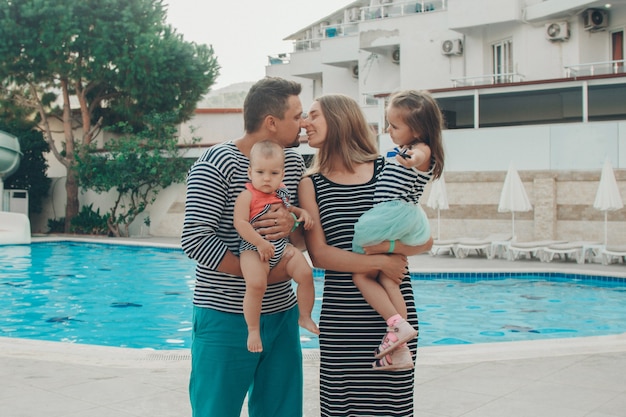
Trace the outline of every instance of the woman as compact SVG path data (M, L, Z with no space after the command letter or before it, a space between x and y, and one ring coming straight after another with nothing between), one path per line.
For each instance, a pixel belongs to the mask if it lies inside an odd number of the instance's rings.
M314 265L325 270L323 300L320 321L320 387L321 415L326 417L375 416L413 416L414 369L396 370L373 369L374 353L372 346L377 346L386 330L386 324L380 316L365 300L352 281L352 273L381 274L398 282L407 305L409 321L416 329L418 325L413 295L407 268L407 256L427 251L432 245L432 238L424 245L413 247L397 242L391 253L387 254L391 245L389 241L365 248L366 254L351 253L354 224L362 214L373 206L376 180L385 162L378 152L373 135L357 103L351 98L341 95L325 95L314 101L302 126L306 129L310 146L318 150L310 174L299 183L300 206L312 215L314 227L305 232L307 249ZM414 361L418 341L412 339L407 348L394 350L388 359L391 364Z

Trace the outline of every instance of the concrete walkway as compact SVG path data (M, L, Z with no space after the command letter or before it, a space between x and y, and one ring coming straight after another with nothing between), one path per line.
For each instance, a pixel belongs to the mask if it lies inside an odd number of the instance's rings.
M541 341L419 348L416 372L415 416L424 417L458 416L473 417L626 417L626 335L610 336ZM187 350L155 351L0 338L0 417L173 417L190 416L187 388L190 358ZM318 351L305 349L305 417L319 417Z
M622 335L523 342L427 347L419 348L416 372L415 416L422 417L626 417L626 333ZM0 338L0 417L178 417L190 415L187 387L190 359L188 350L160 351L104 347L6 338ZM421 255L411 258L411 269L422 272L489 271L554 271L626 277L626 266L622 264L605 266L597 264L580 265L570 262L555 262L488 260L478 257L459 258ZM319 417L318 351L306 349L304 353L305 383L305 417ZM140 239L141 244L176 245L175 239Z

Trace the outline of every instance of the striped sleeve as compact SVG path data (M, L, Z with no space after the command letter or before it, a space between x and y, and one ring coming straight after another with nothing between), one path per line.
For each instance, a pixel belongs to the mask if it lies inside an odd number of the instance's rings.
M187 181L187 198L185 204L185 217L181 242L182 248L190 258L212 269L216 269L223 258L227 248L217 236L216 231L218 227L219 218L218 214L222 212L226 204L227 192L227 182L223 174L218 171L215 165L205 161L199 161L190 169Z
M231 174L228 161L228 153L217 150L214 152L208 151L191 167L187 181L187 195L181 245L186 254L191 258L210 269L216 270L223 258L228 248L217 235L221 214L228 203L229 197L229 187Z

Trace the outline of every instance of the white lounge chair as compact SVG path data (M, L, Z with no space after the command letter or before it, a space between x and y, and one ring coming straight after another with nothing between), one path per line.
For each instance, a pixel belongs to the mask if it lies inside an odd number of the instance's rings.
M557 244L567 243L566 241L558 240L540 240L538 241L516 242L510 242L507 248L507 258L510 260L516 260L522 255L529 259L535 258L539 258L541 253L546 247Z
M571 242L561 243L547 246L539 253L540 260L544 262L551 262L556 255L560 260L575 259L577 263L582 264L587 260L591 260L596 250L600 249L601 245L601 242L583 241L573 241Z
M440 254L453 254L454 246L457 244L458 240L454 239L448 239L444 240L438 239L440 240L434 240L430 252L429 252L431 256L436 256Z
M599 252L602 258L602 262L605 266L614 262L622 263L626 263L626 245L612 245L601 248Z
M489 259L493 259L496 254L496 249L495 244L499 244L510 241L511 236L506 234L494 234L486 236L485 238L460 238L457 244L453 248L455 256L458 258L466 258L470 253L474 252L478 255L485 255Z

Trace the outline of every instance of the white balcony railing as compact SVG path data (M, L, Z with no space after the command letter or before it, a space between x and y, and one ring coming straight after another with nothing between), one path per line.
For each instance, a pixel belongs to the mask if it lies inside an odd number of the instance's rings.
M318 33L312 35L306 39L296 40L294 43L294 51L308 51L320 49L320 42L325 39L346 36L354 36L359 35L358 22L347 22L349 23L320 25L316 31Z
M610 74L616 74L625 73L625 68L626 60L614 60L610 61L587 63L569 66L565 66L565 76L568 78L582 76L588 76Z
M447 7L447 0L417 1L400 1L398 2L381 0L380 5L370 6L361 8L361 20L367 20L385 18L398 17L410 14L445 10Z
M359 35L359 30L358 26L359 22L375 19L382 19L399 17L411 14L447 10L447 0L439 0L399 1L395 2L382 0L380 5L355 8L355 12L349 11L349 20L342 23L330 24L323 24L309 29L308 33L304 39L299 39L294 42L294 52L317 50L320 48L320 42L325 39L343 36Z
M458 87L482 85L511 83L520 82L524 81L524 76L517 73L500 73L498 74L489 74L477 76L456 78L451 79L454 88Z

